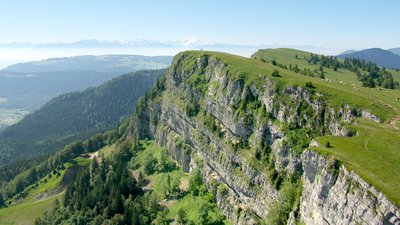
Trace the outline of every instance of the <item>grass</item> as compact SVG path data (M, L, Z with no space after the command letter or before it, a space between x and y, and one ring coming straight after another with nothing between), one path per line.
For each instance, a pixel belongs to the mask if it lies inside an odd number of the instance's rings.
M56 199L60 199L63 196L64 192L61 193L42 200L31 202L24 204L19 204L6 208L0 210L0 224L8 225L24 225L33 224L34 220L46 211L50 209L54 206Z
M183 208L186 212L189 220L196 221L200 220L199 219L198 217L200 213L200 209L202 205L207 204L207 202L204 198L200 197L196 197L192 195L187 195L171 206L169 209L170 210L168 216L170 218L177 218L177 216L179 209Z
M151 190L155 191L160 198L163 199L166 197L165 195L167 188L167 177L169 174L172 183L179 183L185 179L188 179L188 175L182 169L178 167L177 169L171 171L165 172L157 172L157 171L153 174L149 176L144 176L149 182L148 186ZM148 155L151 155L160 162L161 155L161 151L166 150L157 146L157 144L153 141L141 141L140 143L145 146L145 150L140 152L135 158L135 163L141 166L135 171L142 171L142 174L145 174L143 167L144 161ZM168 160L172 161L172 158L168 155L169 159Z
M400 197L399 193L400 187L400 135L400 131L388 128L384 125L360 119L357 126L350 127L358 131L358 136L349 137L327 136L317 138L317 142L321 143L321 147L313 149L328 157L334 157L343 162L347 169L355 171L359 175L366 181L384 193L391 201L400 206ZM331 148L323 147L329 141Z
M108 146L105 146L98 151L98 156L101 158L108 158L115 149L115 146L114 145L110 146L106 145Z
M187 214L187 219L196 223L199 221L200 211L202 205L210 204L206 196L193 196L191 193L187 192L189 180L191 175L183 171L179 167L173 170L163 172L157 171L152 175L144 177L149 181L145 188L155 192L160 198L160 204L166 206L169 210L167 217L168 219L173 220L177 217L178 212L181 208L185 210ZM133 172L137 174L139 170L143 172L143 164L148 155L151 155L158 160L160 160L161 154L165 149L158 147L154 141L139 141L146 148L138 154L134 159L136 164L142 165ZM167 198L165 194L167 189L167 177L170 176L171 184L175 183L178 184L182 194L179 197L175 196L171 198ZM215 213L220 213L213 211L209 213L211 217L216 217ZM225 220L224 224L232 224L229 220ZM168 155L168 160L172 160L171 156Z
M64 165L65 169L63 170L59 170L60 174L58 177L56 174L51 173L51 177L48 175L44 177L38 181L28 187L22 192L25 196L23 199L18 199L19 197L17 196L12 199L11 200L11 204L9 205L21 204L30 203L36 200L39 195L43 193L49 192L57 188L58 187L66 172L71 166L72 168L72 163L65 163Z
M169 174L172 183L176 182L179 185L182 181L184 179L188 177L189 176L185 173L179 168L179 169L170 172L164 173L160 173L149 176L148 178L151 184L151 189L156 192L158 196L160 196L163 200L166 196L165 195L167 188L167 177Z
M144 141L146 140L142 140L141 139L140 144L145 147L145 150L140 152L137 156L135 160L138 160L142 162L146 155L151 155L158 160L159 160L161 156L161 152L162 148L161 148L156 144L154 140ZM172 158L171 159L172 161Z
M21 224L32 224L35 219L41 215L46 211L52 208L55 203L56 199L61 198L64 192L59 193L43 199L35 199L39 195L51 191L57 188L61 181L67 169L60 171L61 175L57 177L56 175L52 175L52 179L47 176L43 178L37 182L38 186L32 185L25 190L28 195L21 200L16 202L14 198L15 203L10 206L6 208L0 209L0 224L13 224L17 225ZM71 168L68 164L65 168Z
M201 209L202 206L210 203L202 196L194 196L190 194L189 194L184 197L170 206L169 211L167 217L171 219L177 218L179 209L184 209L187 215L187 219L191 221L194 221L195 223L200 221ZM227 219L225 221L224 219L224 224L229 225L233 223ZM208 212L211 217L212 218L218 216L211 213L213 212Z
M86 157L82 157L80 156L76 158L75 157L74 162L80 166L84 166L88 165L91 161L91 159Z
M13 224L17 225L21 224L33 224L34 220L48 210L52 208L55 203L56 199L61 199L65 191L59 192L52 192L59 187L67 171L73 166L83 166L90 162L89 158L78 157L71 162L68 162L64 164L65 169L59 171L59 175L55 174L52 172L38 181L26 188L22 193L24 197L20 199L19 195L10 200L11 204L6 208L0 209L0 224Z
M301 86L305 80L309 80L317 87L316 90L328 97L328 102L334 106L339 106L344 104L348 104L353 107L359 107L367 109L385 121L386 121L395 116L400 114L400 101L396 100L396 98L400 97L400 90L394 90L388 89L386 91L380 91L379 88L372 88L362 87L361 82L357 80L356 74L350 71L341 69L337 71L328 68L324 68L326 79L332 80L332 82L323 81L319 78L307 76L295 73L279 68L282 71L288 72L282 78L286 76L291 79L290 83ZM259 59L263 58L271 60L275 58L278 63L282 63L287 65L292 64L292 66L296 64L301 68L310 68L311 70L318 69L320 65L310 65L306 59L310 56L310 53L292 49L266 49L264 50L260 50L252 56ZM400 79L399 73L395 71L391 71L396 79ZM273 67L273 65L269 63L264 63L269 67ZM353 88L353 84L359 90L358 92ZM343 85L339 82L350 84L348 85ZM297 54L298 58L295 57Z

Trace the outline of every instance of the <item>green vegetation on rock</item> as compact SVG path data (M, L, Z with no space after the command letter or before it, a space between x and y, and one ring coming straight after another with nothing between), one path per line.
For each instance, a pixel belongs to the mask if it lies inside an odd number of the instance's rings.
M369 121L363 120L358 120L356 125L350 126L357 131L357 135L351 137L329 136L319 137L315 140L322 144L329 142L330 147L322 146L313 149L329 157L333 156L344 163L347 168L354 171L366 181L381 191L396 204L400 206L400 198L398 190L400 189L400 181L398 177L400 169L400 159L399 154L400 138L400 131L388 128L384 125Z

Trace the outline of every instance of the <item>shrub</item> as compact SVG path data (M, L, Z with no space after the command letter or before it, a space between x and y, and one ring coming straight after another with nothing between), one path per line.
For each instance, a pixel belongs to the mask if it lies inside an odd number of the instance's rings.
M291 211L297 208L298 206L301 193L301 182L296 182L294 183L285 183L281 193L281 197L280 201L277 201L272 208L265 221L264 220L265 224L272 224L283 225L287 223L287 220Z
M158 160L151 155L147 155L144 160L144 170L148 176L149 175L150 175L154 173L157 165L158 164Z
M275 77L281 77L281 76L278 70L275 69L272 73L272 76Z
M311 88L315 88L315 85L314 87L311 81L310 82L306 82L305 87Z
M220 184L218 187L218 192L221 196L225 196L229 193L228 186L227 188L226 184Z
M186 211L182 208L181 207L178 211L177 215L177 219L176 220L177 224L186 224L187 222L187 215Z
M198 196L200 193L203 185L202 177L199 170L197 168L193 173L190 179L189 184L189 190L194 194L192 195Z
M328 140L325 144L325 147L330 148L331 146L330 142Z

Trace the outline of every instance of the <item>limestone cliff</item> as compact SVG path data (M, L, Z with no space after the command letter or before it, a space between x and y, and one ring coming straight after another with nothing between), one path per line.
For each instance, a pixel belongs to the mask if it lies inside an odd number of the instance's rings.
M140 138L151 138L156 140L158 144L167 146L171 155L187 172L198 167L209 188L215 191L218 205L227 217L236 224L255 224L263 221L280 201L286 186L300 184L301 198L293 201L290 210L289 223L299 221L309 224L399 224L399 210L380 193L368 185L353 173L348 172L342 165L331 172L331 168L338 165L311 151L303 151L308 145L313 136L326 134L341 135L354 135L342 125L353 123L357 115L376 118L366 110L356 114L347 106L337 108L329 106L321 94L312 90L294 85L281 85L265 74L260 74L251 80L244 74L225 60L225 54L197 52L186 52L178 55L164 77L157 84L139 103L126 135L136 135Z
M323 225L332 224L400 224L400 211L395 205L387 200L384 195L361 179L357 174L348 171L344 166L340 166L333 161L329 161L320 155L310 151L305 151L302 156L302 162L304 170L303 187L300 210L301 220L307 224Z

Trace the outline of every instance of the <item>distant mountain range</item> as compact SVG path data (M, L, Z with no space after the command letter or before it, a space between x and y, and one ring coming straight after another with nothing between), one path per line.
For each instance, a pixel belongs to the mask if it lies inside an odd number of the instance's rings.
M400 55L400 48L394 48L390 49L387 49L390 51L398 55Z
M356 52L356 50L348 50L343 52L339 55L346 54L350 54Z
M400 48L390 50L386 50L378 48L370 48L372 49L367 49L359 51L347 52L341 53L343 54L338 55L339 58L352 58L363 59L363 60L375 63L380 66L388 68L396 69L400 69L400 55L393 53L400 50Z
M170 64L172 59L171 56L157 56L125 55L110 55L96 56L88 55L86 56L81 56L58 58L52 58L44 60L17 64L9 66L2 70L6 72L25 73L39 73L54 72L77 71L77 70L84 71L92 71L106 73L121 74L138 70L164 68Z

